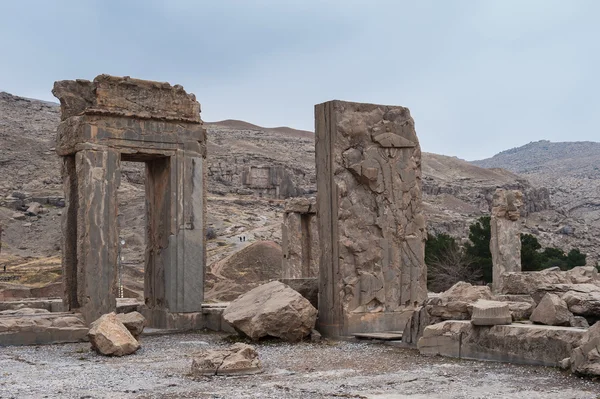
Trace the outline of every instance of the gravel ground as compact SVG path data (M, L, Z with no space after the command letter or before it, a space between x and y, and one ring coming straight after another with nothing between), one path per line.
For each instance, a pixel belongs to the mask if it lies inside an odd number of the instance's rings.
M222 334L194 334L142 337L142 348L135 355L122 358L103 357L91 352L87 343L29 347L0 347L0 398L276 398L362 398L385 399L412 398L585 398L600 399L600 382L575 377L555 369L487 362L461 361L445 358L419 356L417 351L368 342L332 342L291 344L269 341L256 344L264 369L264 373L250 376L212 377L194 378L188 374L194 352L202 348L214 348L226 346L230 343Z

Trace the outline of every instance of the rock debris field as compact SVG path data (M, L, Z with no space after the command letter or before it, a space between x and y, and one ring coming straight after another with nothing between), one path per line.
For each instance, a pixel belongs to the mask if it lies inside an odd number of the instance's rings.
M30 347L5 347L0 349L0 398L277 398L362 398L385 399L414 398L561 398L600 398L600 382L576 377L558 369L474 361L461 361L445 358L420 356L417 351L371 342L324 341L319 343L288 344L277 341L267 341L256 344L264 370L262 374L245 376L209 377L191 377L190 370L193 354L201 349L226 347L231 344L224 334L189 333L185 334L141 337L142 348L134 355L122 358L101 356L91 351L88 343Z

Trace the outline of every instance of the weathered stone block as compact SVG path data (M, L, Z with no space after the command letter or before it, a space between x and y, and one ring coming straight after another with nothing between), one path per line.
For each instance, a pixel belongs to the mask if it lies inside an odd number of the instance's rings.
M574 315L569 310L565 301L555 294L547 293L536 307L531 315L530 320L535 323L559 326L569 326Z
M236 329L252 339L257 340L265 336L277 337L290 342L299 341L308 336L315 325L317 314L317 310L311 305L309 301L288 286L278 281L274 281L258 287L242 295L228 305L223 314L224 319Z
M331 101L315 106L317 179L319 219L320 262L319 318L320 331L326 335L346 335L356 332L375 332L374 328L390 329L396 318L406 317L406 309L420 305L427 297L424 257L425 221L422 210L421 169L421 152L413 121L408 109L403 107ZM360 322L369 319L373 324Z
M511 324L512 320L512 316L507 303L497 301L479 300L473 304L473 307L471 319L471 324L479 326L487 326Z
M483 360L550 366L557 367L563 359L571 356L572 349L577 347L584 334L584 330L568 327L549 326L525 324L498 325L490 327L473 325L468 321L446 321L426 327L423 336L419 339L418 348L422 355L439 355L464 359Z

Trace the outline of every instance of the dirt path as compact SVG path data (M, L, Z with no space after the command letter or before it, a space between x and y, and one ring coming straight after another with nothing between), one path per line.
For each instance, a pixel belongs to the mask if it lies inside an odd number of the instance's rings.
M89 343L32 347L9 347L0 349L0 397L37 398L267 398L361 398L384 399L417 398L462 398L597 399L600 395L600 384L590 380L580 379L555 369L549 368L425 357L419 355L416 351L365 342L335 342L316 344L303 343L294 345L268 341L257 346L264 369L264 374L250 376L193 378L189 374L193 353L203 348L221 347L227 344L219 334L184 334L158 337L143 337L141 350L135 355L123 358L102 357L89 351Z

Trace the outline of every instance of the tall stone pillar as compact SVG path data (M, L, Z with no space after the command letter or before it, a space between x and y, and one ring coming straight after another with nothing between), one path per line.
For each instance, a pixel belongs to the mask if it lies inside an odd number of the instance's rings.
M493 279L492 284L494 292L501 293L503 288L503 274L511 272L521 272L521 243L520 239L521 227L519 220L523 204L523 196L521 192L517 190L513 190L497 189L494 194L492 206L490 250L491 250L493 265Z
M120 183L120 154L116 151L106 148L100 150L82 150L75 154L75 169L77 184L77 232L76 255L77 267L76 282L77 302L80 311L89 323L104 314L113 311L116 307L118 251L117 190ZM70 204L66 207L68 213L74 204Z
M319 270L319 249L318 230L316 212L316 202L314 198L291 198L286 201L282 226L282 249L283 253L282 270L282 279L318 278Z
M317 199L320 248L319 327L323 334L337 336L360 332L402 330L415 307L427 299L426 266L424 262L425 220L422 211L421 170L421 152L413 121L408 109L403 107L331 101L315 106L316 130Z

